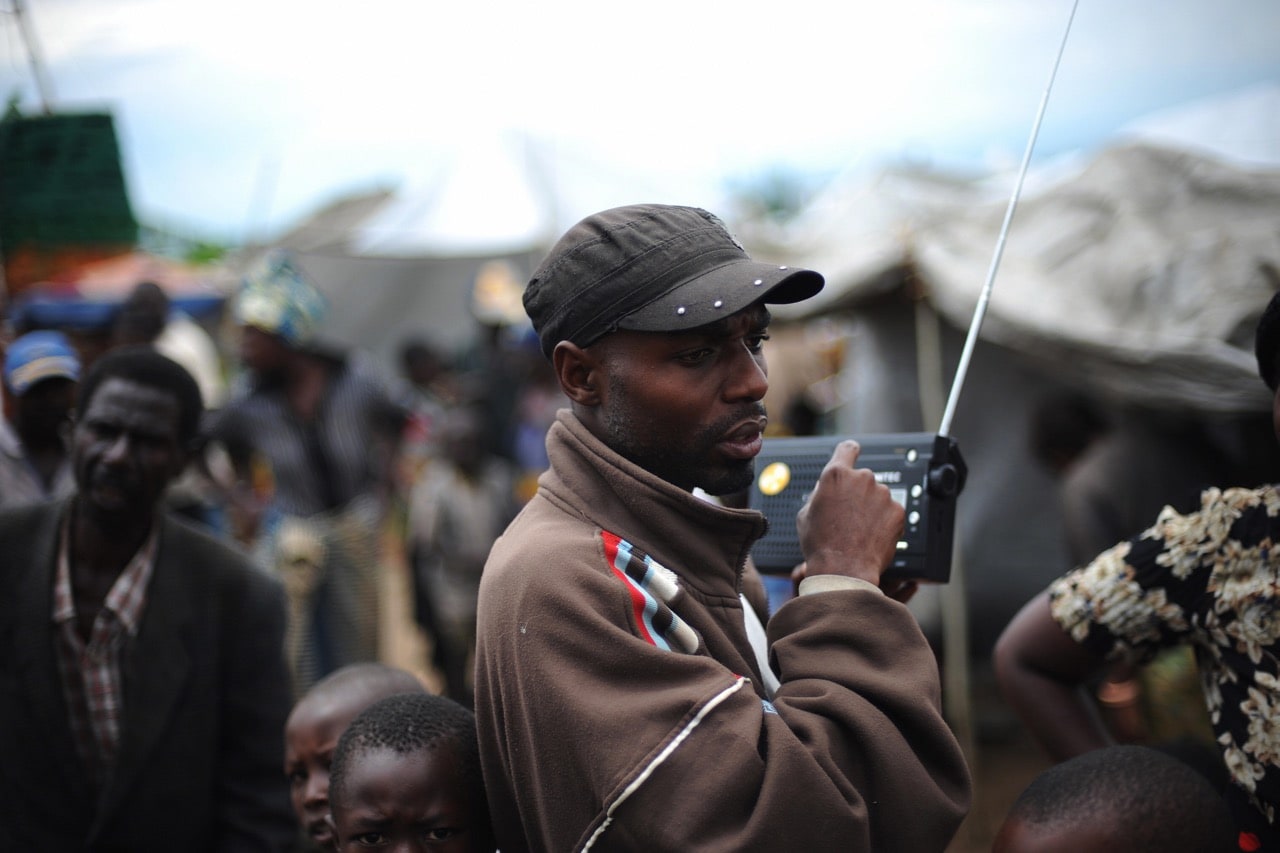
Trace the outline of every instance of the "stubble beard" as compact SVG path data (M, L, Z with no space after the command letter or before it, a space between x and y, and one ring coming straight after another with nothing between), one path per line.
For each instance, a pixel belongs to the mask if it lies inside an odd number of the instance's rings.
M649 416L641 419L617 406L605 406L602 420L608 439L609 446L625 458L654 475L686 491L699 487L710 495L721 496L741 491L749 486L754 478L754 460L725 460L712 465L716 446L724 435L744 418L763 412L763 405L758 403L742 413L736 413L680 441L662 439L664 426L660 417ZM643 441L642 436L659 436L659 440ZM611 399L622 399L615 386Z

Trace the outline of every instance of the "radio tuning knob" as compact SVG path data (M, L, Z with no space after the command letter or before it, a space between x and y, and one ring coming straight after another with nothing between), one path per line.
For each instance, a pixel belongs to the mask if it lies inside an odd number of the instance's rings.
M930 470L927 477L927 481L929 492L936 497L948 498L957 494L959 486L959 474L957 468L952 463L944 463Z

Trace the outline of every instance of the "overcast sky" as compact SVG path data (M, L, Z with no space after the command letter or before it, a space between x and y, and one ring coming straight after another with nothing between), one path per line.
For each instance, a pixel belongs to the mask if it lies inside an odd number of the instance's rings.
M278 230L344 193L392 183L420 190L466 174L464 200L450 200L460 239L500 239L540 199L519 185L526 173L561 192L559 217L571 220L614 203L665 201L718 207L727 184L780 168L815 174L888 159L971 167L1018 161L1071 10L1071 0L879 0L872 2L653 0L631 4L552 0L537 3L421 0L217 0L23 0L60 111L110 109L115 115L131 195L138 218L233 241ZM1123 123L1157 108L1280 78L1280 3L1275 0L1081 0L1045 119L1037 156L1095 146ZM23 111L39 110L38 90L11 0L0 0L0 95L18 94Z

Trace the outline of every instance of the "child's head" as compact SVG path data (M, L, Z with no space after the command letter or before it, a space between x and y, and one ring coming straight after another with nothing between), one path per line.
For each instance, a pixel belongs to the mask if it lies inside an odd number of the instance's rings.
M1162 752L1142 746L1126 745L1094 750L1054 766L1037 776L1013 804L993 844L993 853L1063 853L1086 850L1159 851L1163 853L1215 853L1235 850L1234 831L1227 805L1208 779L1186 764Z
M459 703L442 696L419 694L395 696L380 701L361 713L342 736L333 759L330 810L338 851L357 850L370 845L404 845L396 849L444 851L451 853L492 853L494 846L481 772L474 714Z
M291 800L303 834L320 849L331 850L332 834L326 819L329 809L329 768L339 737L357 715L378 700L397 694L426 691L423 684L409 672L377 663L361 663L342 668L316 683L294 707L286 723L284 771L290 782Z

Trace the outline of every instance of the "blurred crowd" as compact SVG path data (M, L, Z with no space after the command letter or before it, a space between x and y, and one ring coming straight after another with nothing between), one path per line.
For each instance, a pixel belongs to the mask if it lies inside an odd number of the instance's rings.
M530 333L478 320L474 343L455 352L437 345L426 332L400 341L394 370L375 363L367 353L336 347L325 334L327 300L287 251L263 257L210 320L185 313L156 282L141 281L116 305L89 318L25 310L20 299L7 319L0 506L71 495L74 488L67 432L79 379L101 355L120 347L147 344L183 365L198 382L205 407L198 455L166 491L166 506L251 552L259 565L281 577L288 593L287 643L295 696L343 666L386 658L385 572L407 566L413 600L410 610L428 656L418 668L439 680L446 695L470 705L477 585L488 548L533 491L546 462L543 436L564 400ZM22 382L23 364L38 361L43 373Z

